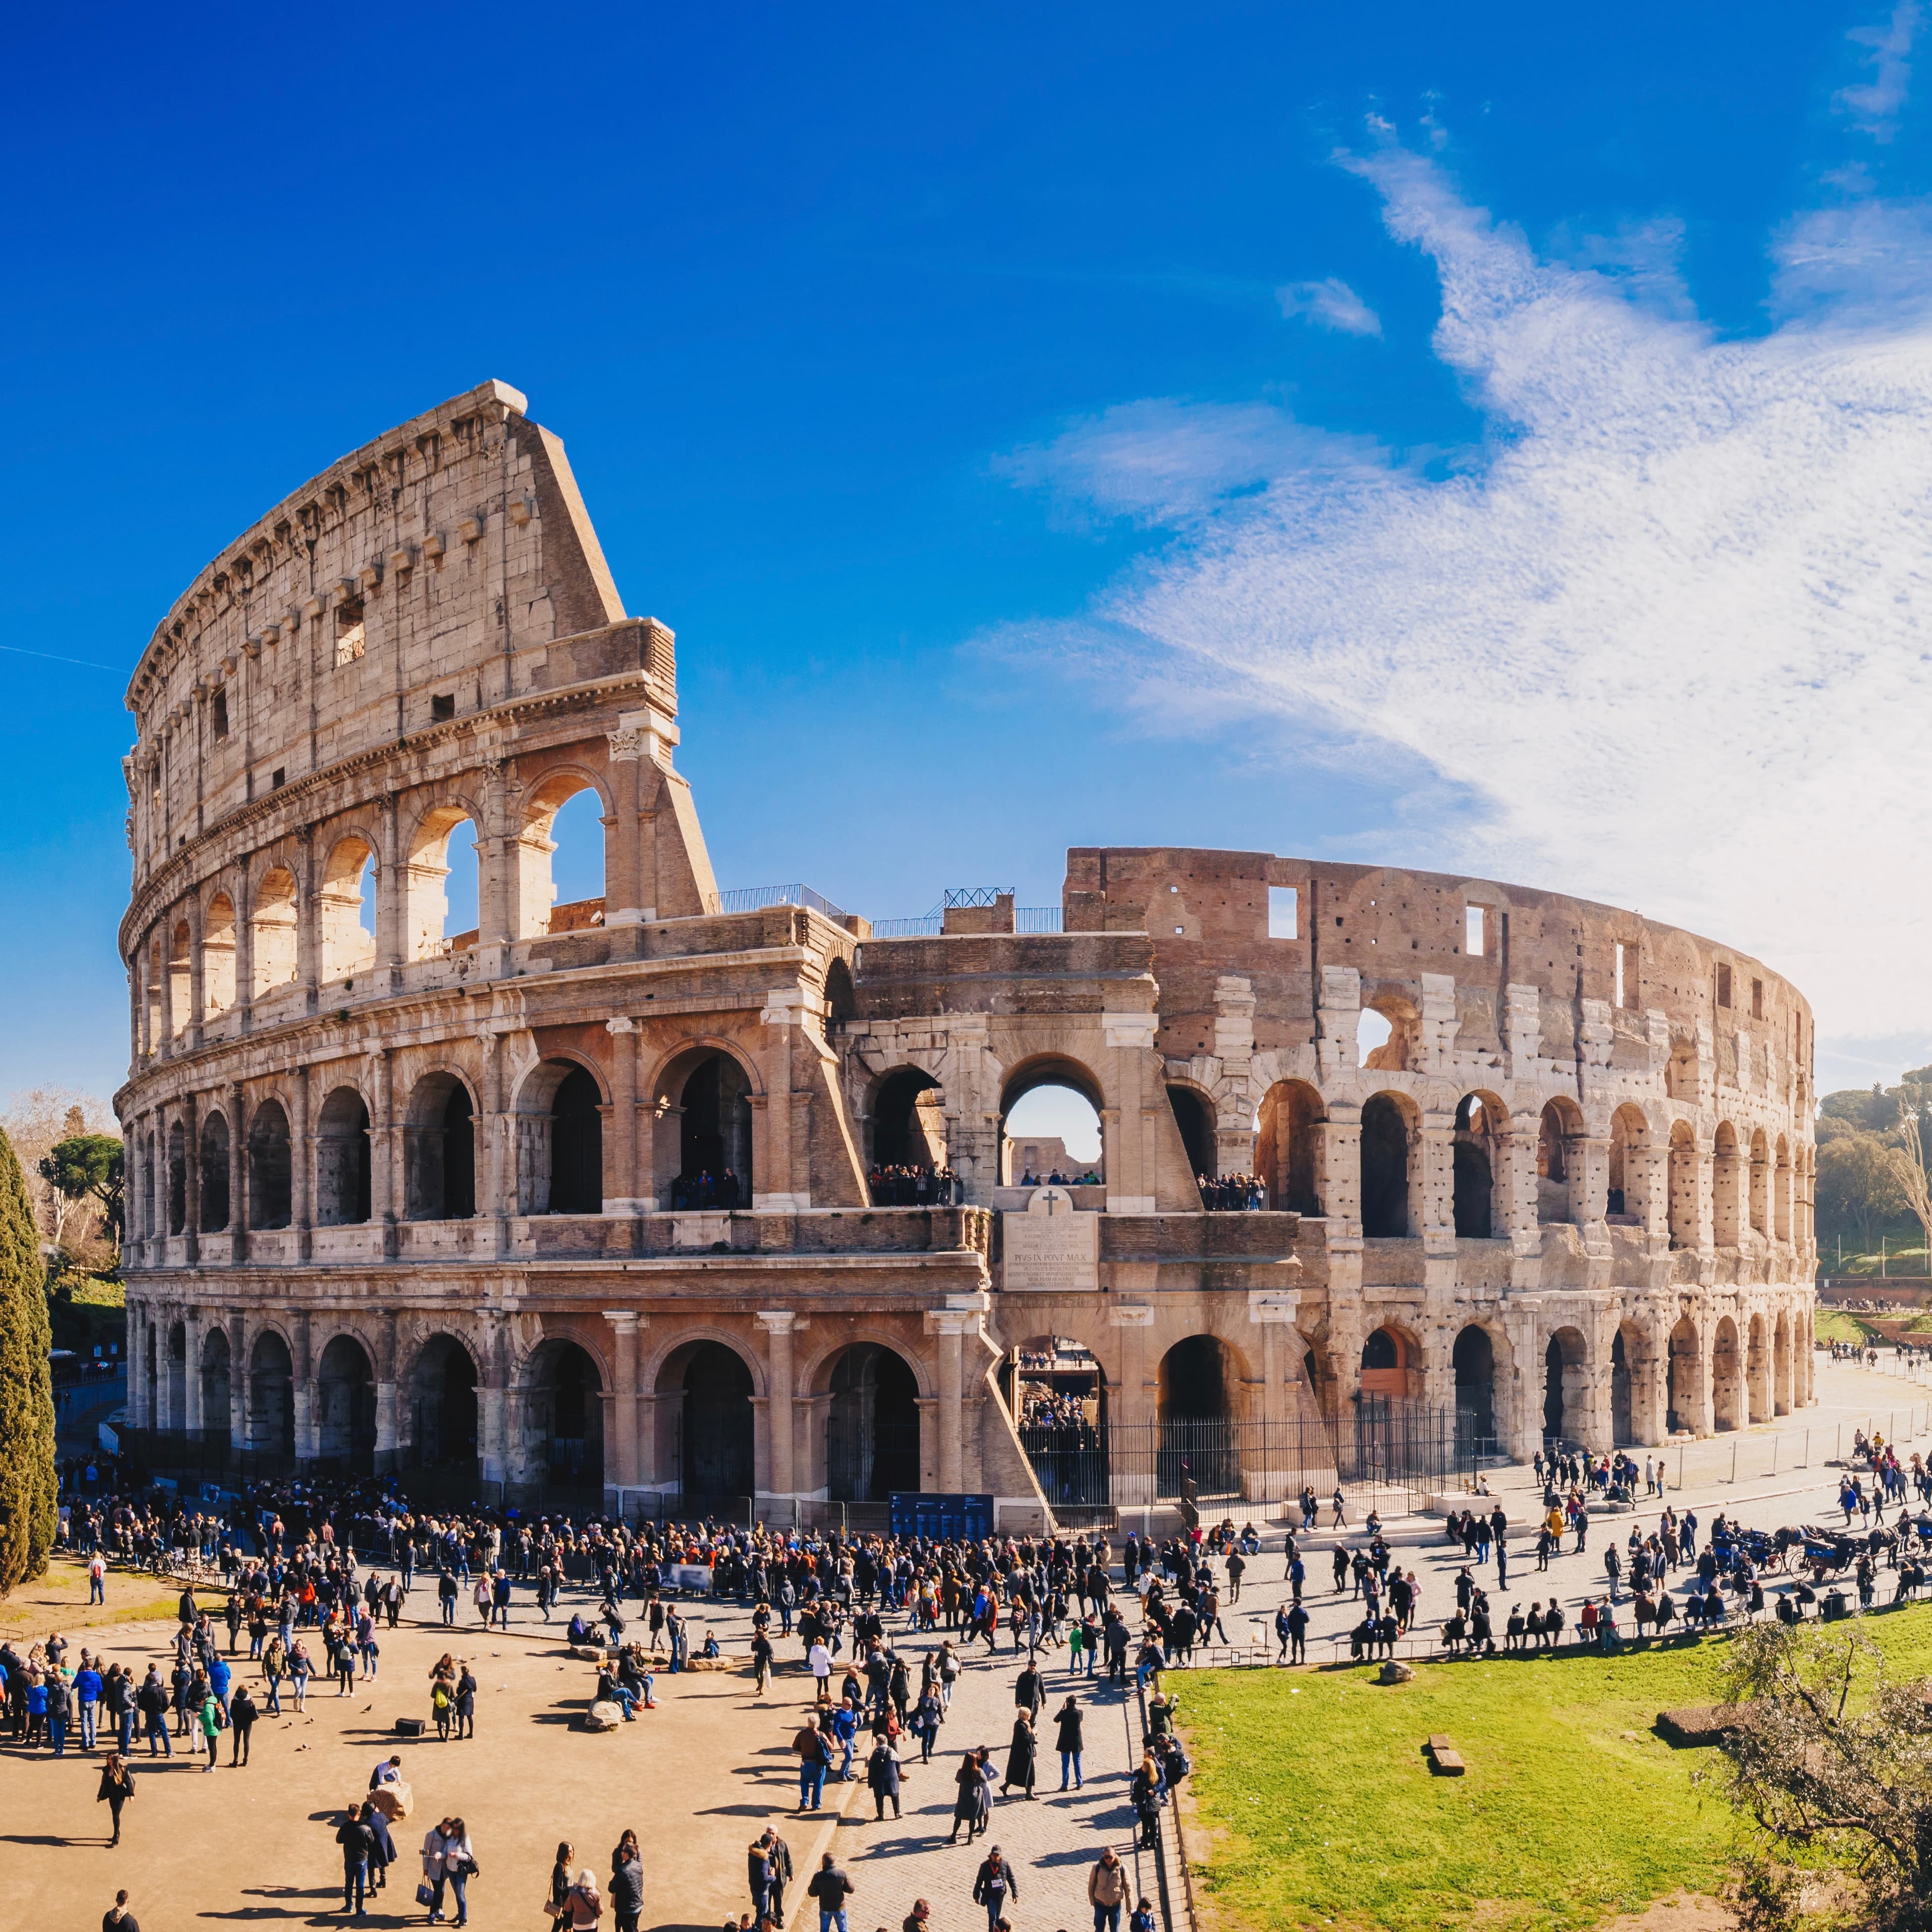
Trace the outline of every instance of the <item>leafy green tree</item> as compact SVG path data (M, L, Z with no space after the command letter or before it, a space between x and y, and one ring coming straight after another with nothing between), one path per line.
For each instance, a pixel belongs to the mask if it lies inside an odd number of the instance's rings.
M1864 1248L1874 1247L1881 1227L1910 1211L1893 1160L1898 1144L1876 1133L1840 1124L1837 1132L1820 1134L1817 1153L1815 1204L1821 1232L1856 1233Z
M89 1198L98 1204L110 1234L118 1243L123 1220L123 1143L117 1136L80 1133L57 1142L38 1163L38 1174L67 1199L77 1201Z
M45 1570L57 1523L54 1414L49 1360L51 1337L38 1234L24 1174L8 1138L0 1131L0 1595Z

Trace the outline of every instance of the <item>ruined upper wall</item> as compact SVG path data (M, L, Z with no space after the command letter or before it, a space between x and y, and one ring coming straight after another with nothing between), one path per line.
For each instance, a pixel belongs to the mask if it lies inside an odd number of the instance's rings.
M527 417L522 394L494 380L416 418L345 457L284 500L209 563L157 630L128 689L140 736L127 764L137 874L251 798L449 718L473 714L524 692L626 670L647 671L664 711L675 712L670 634L653 625L627 628L600 656L596 639L622 620L622 607L559 440ZM590 633L566 664L548 662L550 645Z
M1511 984L1538 988L1544 1049L1553 1058L1573 1058L1585 1000L1607 1004L1614 1033L1611 1064L1648 1064L1650 1012L1665 1014L1672 1040L1693 1042L1707 1028L1720 1078L1743 1049L1796 1072L1809 1094L1814 1028L1809 1005L1791 984L1743 952L1598 902L1488 880L1382 867L1324 864L1262 853L1181 848L1070 848L1062 905L1066 931L1146 932L1153 939L1153 973L1161 988L1161 1050L1177 1059L1209 1048L1214 1041L1217 980L1237 974L1252 983L1256 1050L1294 1048L1313 1041L1322 974L1330 968L1352 968L1361 975L1361 1002L1400 1023L1418 1004L1422 974L1454 979L1460 1043L1504 1050L1502 988ZM1269 887L1294 892L1294 938L1269 937ZM1484 950L1472 957L1465 944L1468 908L1484 911ZM1624 948L1622 1000L1617 984L1618 946Z

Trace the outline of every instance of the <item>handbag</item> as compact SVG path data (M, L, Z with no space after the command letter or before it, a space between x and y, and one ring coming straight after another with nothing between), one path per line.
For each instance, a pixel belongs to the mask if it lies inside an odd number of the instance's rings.
M435 1901L435 1891L427 1880L419 1881L416 1890L416 1900L418 1904L428 1907L433 1907Z

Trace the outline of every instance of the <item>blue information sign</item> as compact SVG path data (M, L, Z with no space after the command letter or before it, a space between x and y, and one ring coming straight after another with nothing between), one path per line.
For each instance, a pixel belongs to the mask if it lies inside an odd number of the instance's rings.
M991 1494L949 1494L896 1492L890 1496L890 1533L898 1538L914 1537L937 1540L950 1538L976 1540L994 1534L994 1498Z

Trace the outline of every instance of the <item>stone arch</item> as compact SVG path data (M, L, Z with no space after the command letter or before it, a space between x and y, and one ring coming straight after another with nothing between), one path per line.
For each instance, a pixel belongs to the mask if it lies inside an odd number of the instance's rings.
M296 1450L292 1354L289 1340L278 1326L256 1326L249 1358L248 1410L249 1447L257 1453L292 1459Z
M202 1338L200 1362L195 1366L200 1378L202 1440L225 1448L231 1444L232 1364L230 1342L226 1328L218 1322L210 1326Z
M1772 1339L1766 1318L1760 1311L1750 1315L1745 1330L1745 1390L1747 1418L1754 1424L1771 1420L1773 1414L1772 1394Z
M481 807L459 793L446 793L421 811L406 837L404 879L405 957L412 961L441 958L452 950L453 936L446 931L448 909L448 880L459 863L475 871L480 923L484 816ZM476 833L470 858L458 859L451 845L452 835L466 822Z
M1420 1011L1412 999L1397 992L1374 990L1364 992L1357 1024L1358 1063L1364 1071L1386 1072L1410 1070L1414 1065L1419 1040ZM1387 1037L1371 1046L1364 1037L1380 1031L1372 1023L1378 1018L1388 1028Z
M202 946L203 1018L213 1018L233 1006L236 997L236 918L233 899L225 890L218 890L210 897L203 915Z
M1671 1127L1668 1155L1668 1211L1670 1246L1674 1250L1695 1250L1700 1245L1699 1162L1694 1132L1689 1124L1679 1119Z
M470 1340L459 1334L441 1329L425 1337L416 1350L403 1382L404 1421L401 1467L473 1472L478 1465L482 1365Z
M676 1472L680 1492L688 1505L700 1499L707 1503L750 1498L756 1493L756 1408L758 1383L751 1359L734 1339L685 1334L664 1353L652 1383L658 1438L655 1466L662 1472Z
M711 1205L724 1207L728 1192L736 1196L731 1204L748 1208L754 1198L757 1114L763 1091L755 1067L736 1042L701 1036L682 1042L660 1060L647 1087L652 1102L652 1171L658 1206L706 1205L700 1197L700 1177L710 1177ZM722 1184L728 1170L735 1186L728 1189Z
M1235 1492L1240 1487L1240 1450L1234 1427L1242 1416L1248 1367L1240 1352L1219 1334L1203 1331L1180 1338L1163 1353L1157 1369L1156 1495L1185 1496L1190 1484L1196 1492L1219 1495Z
M184 1234L187 1220L187 1180L188 1156L185 1125L178 1114L169 1125L166 1141L167 1189L167 1232L172 1237Z
M525 1424L525 1467L533 1480L575 1488L600 1488L604 1480L603 1391L610 1384L607 1366L585 1340L573 1334L546 1335L525 1358L520 1379Z
M1190 1178L1214 1179L1219 1173L1219 1162L1216 1141L1216 1108L1211 1096L1190 1081L1172 1078L1166 1082L1166 1095L1186 1155Z
M1753 1131L1750 1144L1750 1164L1746 1196L1750 1228L1757 1234L1768 1238L1771 1230L1771 1162L1767 1137L1761 1127Z
M1695 1320L1688 1312L1682 1314L1671 1330L1667 1344L1669 1357L1666 1422L1670 1432L1702 1432L1708 1394L1702 1342Z
M250 932L251 994L258 999L296 980L298 973L298 891L295 874L289 866L278 863L268 866L256 884L251 898Z
M1318 1216L1324 1212L1318 1186L1320 1126L1327 1118L1325 1106L1318 1090L1307 1082L1291 1079L1274 1082L1264 1095L1258 1112L1256 1160L1256 1170L1265 1186L1269 1209Z
M850 1502L881 1501L895 1490L920 1486L921 1454L919 1370L896 1343L848 1340L820 1360L815 1379L824 1382L825 1426L825 1488L830 1500Z
M463 1076L451 1070L437 1067L424 1073L411 1089L404 1120L404 1217L412 1220L469 1220L476 1212L475 1121L479 1108Z
M1458 1331L1452 1347L1450 1360L1456 1405L1459 1460L1499 1454L1506 1448L1498 1425L1507 1412L1507 1342L1485 1322L1469 1322Z
M574 1054L559 1053L548 1057L530 1070L519 1086L513 1111L516 1131L518 1212L524 1215L602 1214L603 1197L602 1120L609 1103L600 1071L591 1061Z
M1455 1232L1459 1238L1485 1239L1495 1237L1500 1218L1496 1212L1495 1176L1501 1162L1502 1138L1508 1130L1508 1110L1494 1093L1478 1089L1462 1096L1455 1112L1452 1145L1453 1216Z
M167 1007L170 1031L177 1039L186 1034L193 1018L191 994L191 962L194 942L191 924L184 916L176 919L169 931L166 965Z
M602 775L586 765L567 762L548 767L525 794L520 830L514 844L518 868L518 938L528 938L602 923L604 908L604 886L610 872L609 835L615 816L610 792ZM559 812L585 791L594 793L602 826L598 894L561 905L556 902L553 865L559 844L554 836Z
M171 1432L184 1432L186 1421L188 1378L190 1366L188 1358L186 1326L184 1322L177 1317L169 1321L164 1336L168 1419Z
M1414 1102L1407 1095L1384 1090L1370 1096L1362 1106L1360 1132L1360 1199L1363 1232L1366 1238L1402 1238L1419 1231L1419 1218L1414 1210L1420 1118Z
M316 1115L314 1222L318 1226L360 1225L368 1222L371 1214L370 1114L359 1088L346 1084L336 1086L328 1093Z
M1713 1423L1718 1432L1732 1430L1743 1426L1747 1416L1742 1352L1736 1322L1730 1313L1721 1315L1713 1327L1711 1355L1710 1386Z
M318 1461L353 1477L373 1474L376 1438L375 1382L372 1352L362 1337L345 1328L332 1335L317 1358L314 1401L316 1451Z
M1610 1120L1606 1218L1613 1224L1645 1226L1648 1204L1650 1126L1642 1107L1628 1101L1615 1109Z
M1582 1176L1580 1143L1586 1130L1580 1108L1566 1096L1558 1095L1546 1101L1539 1116L1537 1148L1538 1219L1540 1224L1576 1223L1582 1217Z
M1744 1208L1744 1181L1742 1162L1736 1130L1729 1120L1719 1122L1714 1136L1712 1160L1712 1240L1718 1248L1735 1248L1739 1245L1742 1232Z
M1382 1322L1366 1338L1360 1356L1358 1384L1362 1396L1403 1401L1423 1394L1424 1353L1419 1339L1404 1324L1394 1319Z
M886 1070L871 1082L863 1118L863 1144L868 1168L904 1167L934 1171L946 1166L946 1145L941 1084L923 1067L908 1063Z
M225 1113L212 1109L203 1118L200 1130L198 1187L198 1232L213 1234L226 1230L230 1224L230 1132Z
M248 1137L248 1223L251 1228L267 1230L287 1227L292 1220L292 1172L291 1140L286 1113L280 1099L271 1096L260 1101L253 1110Z
M1611 1438L1614 1447L1656 1439L1648 1415L1652 1348L1649 1336L1640 1323L1628 1316L1619 1322L1612 1337L1610 1390Z
M1090 1110L1093 1116L1093 1132L1101 1148L1096 1168L1104 1180L1108 1153L1104 1128L1106 1105L1102 1084L1092 1070L1074 1057L1047 1051L1025 1056L1006 1070L1002 1082L998 1110L998 1133L1004 1175L1007 1141L1016 1136L1009 1119L1016 1106L1030 1094L1042 1088L1055 1087L1067 1090Z
M1591 1422L1588 1413L1589 1342L1583 1330L1573 1325L1564 1324L1551 1332L1545 1346L1543 1433L1546 1442L1582 1442Z
M341 832L328 848L322 868L322 886L317 896L321 950L320 978L324 982L349 982L372 970L376 963L380 890L380 839L372 832L355 828ZM363 922L364 877L371 881L368 924Z

